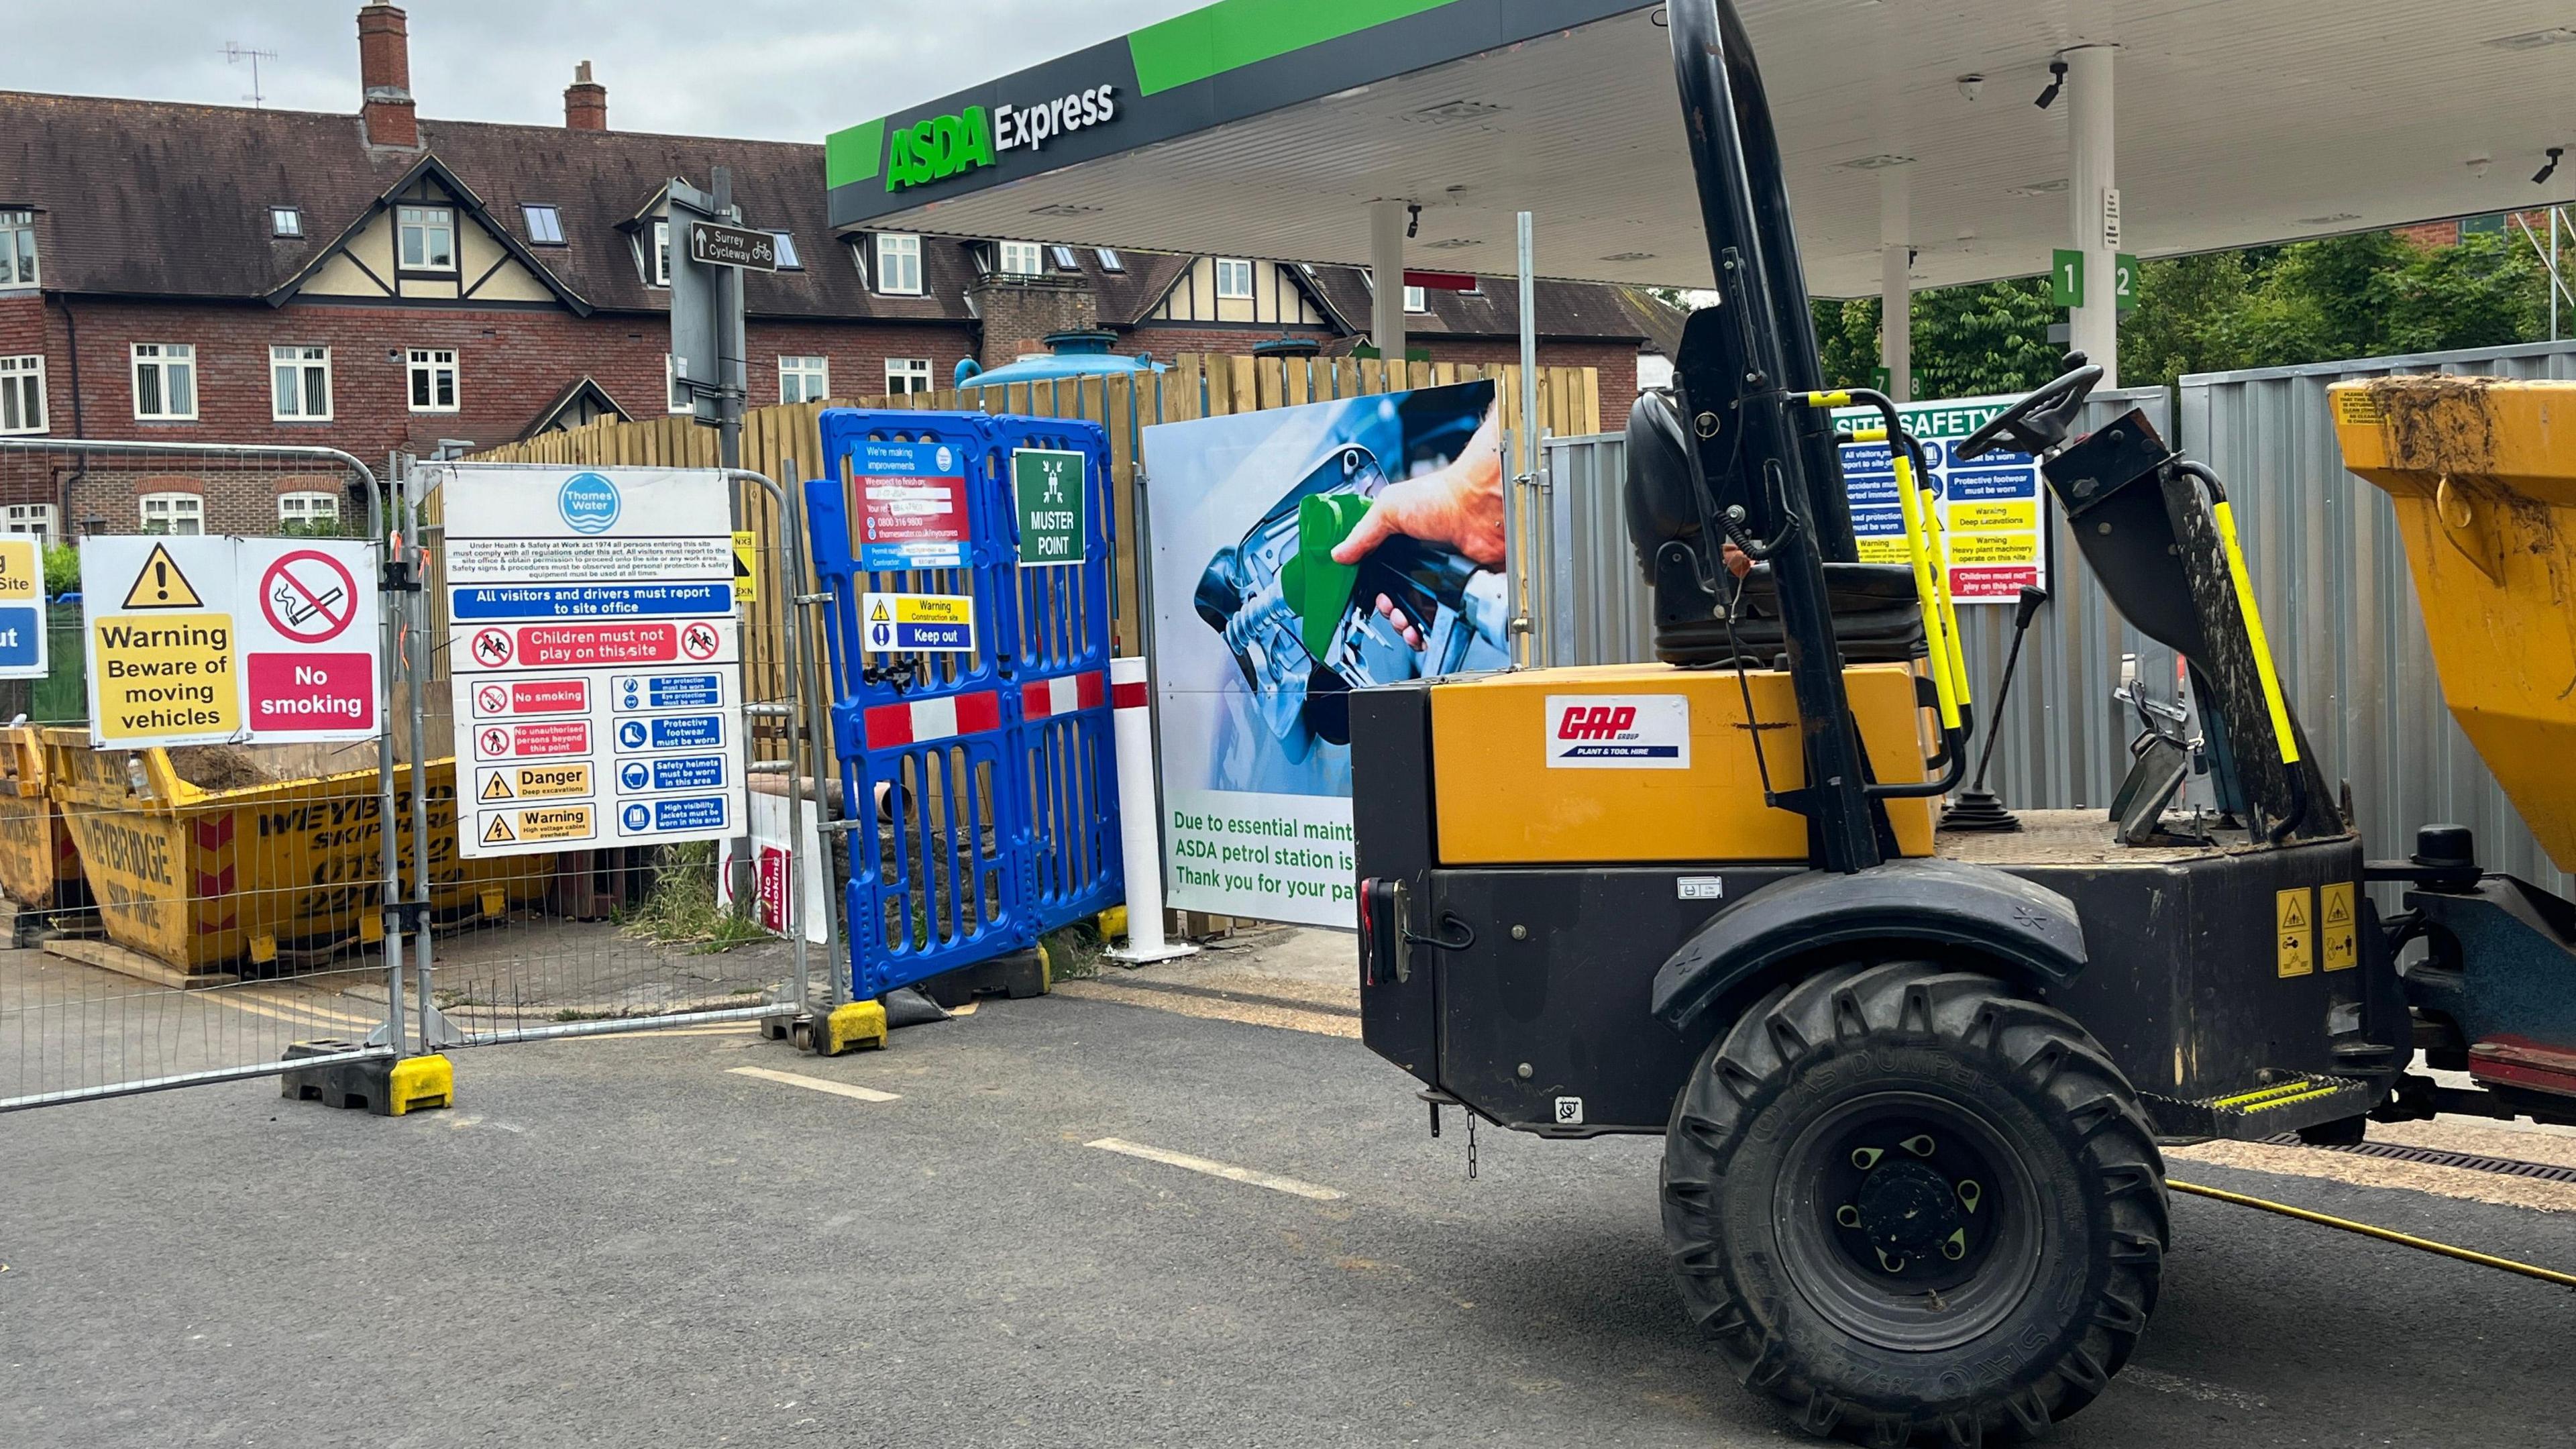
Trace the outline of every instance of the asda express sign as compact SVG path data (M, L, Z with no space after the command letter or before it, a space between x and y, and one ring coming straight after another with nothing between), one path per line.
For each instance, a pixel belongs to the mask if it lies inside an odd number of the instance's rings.
M1118 108L1115 85L1101 84L1027 107L970 105L955 114L931 117L887 133L886 188L891 192L946 179L997 163L999 153L1015 150L1037 151L1052 139L1116 119Z

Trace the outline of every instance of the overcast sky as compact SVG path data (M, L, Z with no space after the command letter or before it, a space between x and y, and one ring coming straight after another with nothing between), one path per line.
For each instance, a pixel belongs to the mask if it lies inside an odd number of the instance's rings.
M1203 4L1205 0L701 0L416 0L408 5L412 88L423 117L557 124L574 62L588 58L609 92L610 124L621 129L818 142L829 132L1103 40ZM269 107L354 113L359 102L354 0L108 0L103 4L39 4L32 0L0 0L12 10L0 48L0 88L243 105L253 85L249 61L227 64L226 42L277 54L259 62L259 86Z

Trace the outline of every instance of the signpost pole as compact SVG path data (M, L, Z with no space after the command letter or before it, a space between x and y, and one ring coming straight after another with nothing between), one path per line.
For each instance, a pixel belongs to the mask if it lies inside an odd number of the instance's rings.
M1535 520L1535 500L1541 468L1542 433L1538 407L1538 378L1534 214L1523 210L1517 216L1521 439L1521 465L1507 509L1507 520L1517 526L1520 546L1506 562L1512 573L1512 656L1516 664L1529 665L1540 651L1534 636L1535 620L1546 615L1534 607L1530 596L1542 573L1538 560L1545 534L1542 522ZM1523 516L1524 505L1530 506L1530 517Z

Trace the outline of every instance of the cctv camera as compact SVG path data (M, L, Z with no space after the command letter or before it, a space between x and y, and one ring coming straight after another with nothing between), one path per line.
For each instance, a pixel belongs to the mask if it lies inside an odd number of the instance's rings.
M1956 84L1959 92L1966 101L1973 103L1980 99L1985 79L1981 74L1968 74L1957 77Z

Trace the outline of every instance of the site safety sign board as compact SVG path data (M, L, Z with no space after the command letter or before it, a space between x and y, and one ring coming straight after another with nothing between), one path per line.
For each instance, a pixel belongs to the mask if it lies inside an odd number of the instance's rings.
M41 678L48 674L47 603L43 578L42 540L34 536L0 537L0 679Z
M1957 603L2016 603L2023 585L2046 586L2050 563L2050 524L2046 494L2035 457L2003 451L1967 461L1956 457L1956 444L2018 399L2000 396L1899 404L1900 419L1922 447L1927 475L1937 494L1938 515L1952 594ZM1861 563L1909 562L1890 443L1844 443L1840 459ZM1840 409L1833 414L1838 433L1879 426L1884 420L1874 409Z
M871 592L863 595L861 617L865 649L877 652L972 652L975 647L974 599L968 595L927 595Z
M965 476L971 461L961 446L947 442L870 441L863 442L852 457L860 538L859 568L873 572L964 567L971 531Z
M729 838L746 827L736 552L724 477L713 470L486 469L462 464L445 473L446 575L457 758L474 783L458 835L466 857Z
M274 744L365 740L379 729L382 630L375 545L364 541L145 535L84 538L80 544L83 597L100 602L85 632L92 742L129 748L210 743Z

